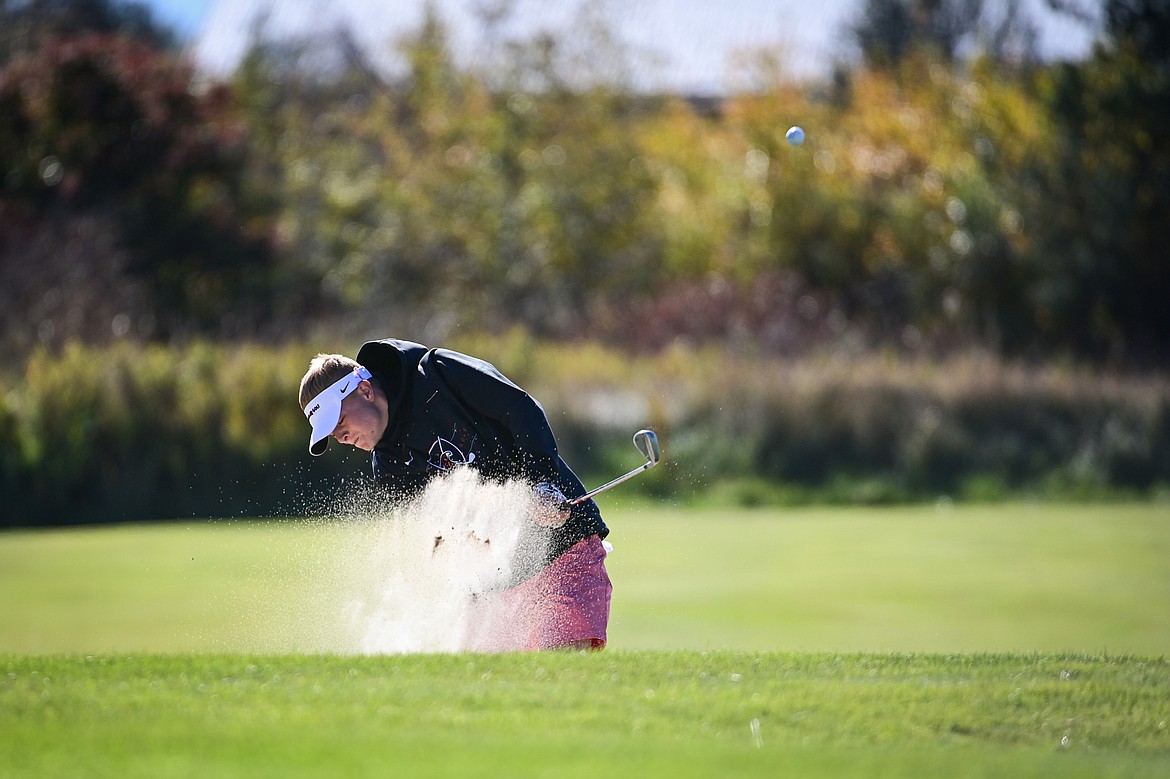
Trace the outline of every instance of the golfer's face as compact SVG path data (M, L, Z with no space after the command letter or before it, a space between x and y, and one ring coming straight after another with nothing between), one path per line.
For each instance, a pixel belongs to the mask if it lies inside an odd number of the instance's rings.
M343 400L338 424L332 435L339 443L351 445L367 451L372 451L382 436L387 423L384 413L374 401L369 382L363 381L357 390Z

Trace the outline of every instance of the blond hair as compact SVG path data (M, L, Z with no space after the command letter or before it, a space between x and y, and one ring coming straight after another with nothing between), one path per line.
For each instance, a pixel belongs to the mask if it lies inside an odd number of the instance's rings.
M301 380L299 392L299 401L302 411L306 408L310 401L342 377L360 366L356 361L339 354L318 354L311 360L309 368Z

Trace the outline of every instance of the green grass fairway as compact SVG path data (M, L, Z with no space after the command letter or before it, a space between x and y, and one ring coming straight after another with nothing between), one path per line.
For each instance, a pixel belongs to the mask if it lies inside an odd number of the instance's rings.
M616 587L610 636L612 649L915 652L1056 652L1164 655L1170 647L1170 508L1159 505L1113 505L781 510L674 510L656 507L606 511L615 551L607 563ZM353 541L345 524L209 522L0 533L0 652L353 651L338 623L347 597L344 573Z
M609 650L599 654L361 656L342 627L356 530L346 523L246 522L179 523L0 534L0 778L67 777L589 777L969 777L1162 779L1170 769L1170 511L1160 505L764 510L676 510L658 507L606 511L616 549L608 564L616 589Z
M1112 652L1159 656L1170 652L1170 505L1039 506L1003 506L729 511L695 511L676 516L660 511L616 517L611 539L616 548L608 563L616 588L611 638L618 647L777 650L979 652Z
M1161 779L1170 773L1169 663L1161 660L1042 656L934 656L664 652L609 652L601 654L330 656L177 655L0 657L0 773L7 779L58 777L281 777L672 777L1011 777L1015 779Z

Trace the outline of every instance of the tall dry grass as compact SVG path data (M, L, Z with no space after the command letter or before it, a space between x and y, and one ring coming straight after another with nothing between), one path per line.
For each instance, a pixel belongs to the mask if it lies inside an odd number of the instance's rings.
M589 480L606 477L637 460L628 436L639 427L655 427L664 441L665 463L625 489L681 500L884 502L931 499L984 500L1025 496L1047 499L1117 498L1160 499L1170 495L1170 374L1121 375L1069 364L1006 362L982 352L931 362L886 354L826 353L790 361L764 360L720 350L673 347L652 355L633 356L592 344L544 344L516 331L502 336L465 336L450 345L489 359L543 402L567 460ZM364 479L369 467L362 452L336 453L312 462L305 451L305 426L294 396L309 358L320 349L352 351L358 344L292 344L281 347L198 343L181 347L117 345L103 350L73 346L56 353L41 350L0 376L0 526L210 515L271 515L314 511L321 494L349 479Z

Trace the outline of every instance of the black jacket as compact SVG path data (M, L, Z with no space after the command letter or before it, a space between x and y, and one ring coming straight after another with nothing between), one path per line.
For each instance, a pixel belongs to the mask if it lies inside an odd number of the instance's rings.
M476 469L484 478L496 481L523 480L533 485L552 481L569 499L587 492L578 477L561 458L549 423L541 404L487 362L446 349L433 349L408 341L388 339L364 343L356 358L377 380L389 399L390 423L372 453L374 477L397 496L405 498L418 493L430 478L462 464ZM525 579L579 541L594 534L603 537L609 533L594 502L590 500L573 507L570 518L562 527L548 530L532 525L533 540L548 549L536 569L522 572Z

